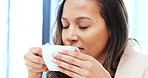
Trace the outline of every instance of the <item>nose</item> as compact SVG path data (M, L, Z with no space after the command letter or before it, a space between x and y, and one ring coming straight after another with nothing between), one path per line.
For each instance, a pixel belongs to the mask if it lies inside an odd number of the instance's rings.
M67 33L67 41L72 42L77 42L79 38L75 27L74 26L70 26Z

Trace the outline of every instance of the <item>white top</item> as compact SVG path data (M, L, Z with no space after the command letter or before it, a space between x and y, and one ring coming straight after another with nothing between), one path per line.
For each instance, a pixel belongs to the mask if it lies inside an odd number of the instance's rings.
M148 56L142 54L135 51L133 46L132 46L131 42L129 42L120 60L119 64L117 68L117 70L115 74L115 78L148 78Z

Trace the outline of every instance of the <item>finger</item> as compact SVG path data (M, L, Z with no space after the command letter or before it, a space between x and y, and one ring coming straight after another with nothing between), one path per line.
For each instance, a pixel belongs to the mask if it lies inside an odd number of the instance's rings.
M73 72L62 67L58 66L57 69L61 72L73 78L82 78L82 76L77 73Z
M82 53L80 52L75 52L67 50L59 50L59 52L57 53L68 55L76 58L84 61L88 61L90 58L90 56Z
M63 61L55 59L52 59L52 62L58 65L63 68L71 71L77 73L79 72L80 76L82 74L82 70L84 70L79 67L72 64L67 63Z
M75 50L76 52L80 52L80 51L77 47Z
M43 58L42 58L31 53L27 53L24 57L24 59L37 63L45 64Z
M46 65L44 64L35 63L28 60L26 60L25 63L26 65L34 68L41 69L47 69Z
M30 52L38 56L42 57L42 48L38 47L33 47L29 49L29 53Z
M44 70L42 69L40 69L28 66L27 68L29 72L44 72Z
M67 55L56 53L55 52L52 56L57 59L59 59L70 64L72 64L79 67L83 67L84 62L83 61L73 57Z
M43 72L50 72L48 68Z

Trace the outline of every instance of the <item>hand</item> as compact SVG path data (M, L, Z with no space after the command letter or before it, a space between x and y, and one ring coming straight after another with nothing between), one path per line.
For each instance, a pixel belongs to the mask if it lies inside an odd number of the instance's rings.
M76 78L111 78L111 77L107 70L94 58L88 55L84 54L79 51L79 49L76 49L76 52L74 52L66 50L62 50L55 54L53 54L54 59L51 61L53 62L58 65L60 65L56 68L61 72L64 73L71 77ZM61 60L58 60L59 59Z
M45 72L49 72L49 71L44 62L42 56L42 49L38 47L34 48L30 48L29 52L27 54L26 53L24 57L26 66L27 66L28 72L28 78L41 78L42 77L42 73Z

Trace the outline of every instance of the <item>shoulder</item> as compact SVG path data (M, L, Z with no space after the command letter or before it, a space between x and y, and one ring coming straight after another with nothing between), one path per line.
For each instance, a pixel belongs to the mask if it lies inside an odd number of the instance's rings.
M130 51L129 54L123 54L123 57L129 58L126 60L129 61L133 63L137 63L144 64L148 65L148 55L145 55L140 52L134 51L134 49L131 53Z
M120 61L124 61L127 62L132 65L139 66L148 66L148 55L141 54L143 53L141 52L136 51L131 43L129 43L126 48L122 56Z
M136 66L141 65L139 66L143 65L141 66L145 65L148 65L148 55L141 54L143 53L141 52L136 51L131 42L128 42L128 43L122 56L120 60L122 63L122 61L131 63L132 64L136 64Z
M148 56L134 50L133 45L132 47L131 43L129 43L126 48L121 58L117 68L116 75L115 75L116 77L114 78L121 78L122 75L123 77L124 78L147 78L142 76L146 75L144 73L146 72L147 74L148 70Z
M142 78L148 78L148 66L144 69L143 76Z
M144 71L145 68L148 67L148 56L138 52L134 51L128 53L127 54L123 54L121 58L119 63L120 67L125 67L135 71Z
M133 59L131 59L133 61L135 60L135 64L137 68L134 68L138 70L134 70L139 72L140 71L141 72L141 76L142 76L141 78L148 78L148 55L146 55L136 52L133 53L132 57L134 57ZM135 56L135 57L134 56Z

